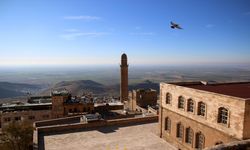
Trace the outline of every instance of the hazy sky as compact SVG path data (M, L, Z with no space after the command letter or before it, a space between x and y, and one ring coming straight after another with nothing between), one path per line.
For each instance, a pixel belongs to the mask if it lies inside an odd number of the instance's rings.
M250 63L250 0L0 0L0 65L15 65L54 64L119 64L120 55L124 52L128 54L129 64L169 64L236 63ZM179 23L184 29L182 30L174 30L169 27L170 20Z

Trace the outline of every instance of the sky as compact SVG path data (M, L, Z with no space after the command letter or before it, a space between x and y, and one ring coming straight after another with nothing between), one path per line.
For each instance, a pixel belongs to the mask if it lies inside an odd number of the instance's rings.
M86 65L119 64L121 53L127 53L129 64L153 64L157 65L174 64L250 64L250 0L0 0L0 66L39 65ZM177 23L184 29L181 30L170 28L170 21Z

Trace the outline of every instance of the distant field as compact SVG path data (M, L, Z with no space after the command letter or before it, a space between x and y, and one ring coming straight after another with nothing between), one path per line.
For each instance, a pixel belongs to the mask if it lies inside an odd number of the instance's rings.
M119 91L120 69L118 64L117 66L113 65L114 66L86 66L58 67L39 67L35 68L30 67L6 68L0 68L0 97L6 97L6 95L13 93L13 96L21 96L25 95L29 90L33 90L33 94L34 93L38 93L47 89L48 90L55 87L59 89L58 83L65 81L73 81L72 84L74 87L78 87L76 93L81 92L79 88L83 87L87 89L90 85L92 89L100 89L100 85L98 88L94 86L98 84L91 85L85 83L81 86L76 83L78 81L85 80L91 80L100 84L102 84L101 87L106 93L110 91L105 89L110 88L116 95ZM168 82L179 81L194 81L201 80L208 81L227 82L246 81L250 81L250 65L233 65L215 66L217 65L210 66L206 65L206 66L199 65L191 66L184 65L182 66L178 65L174 66L137 66L129 65L129 82L130 88L144 87L145 86L150 88L151 85L155 88L158 83L164 81ZM147 80L153 82L153 84L140 84ZM7 87L6 82L10 82ZM22 84L24 86L22 89ZM34 86L36 89L34 90Z
M119 83L120 75L120 69L118 65L116 66L88 66L68 67L64 68L60 67L42 67L34 68L30 67L8 68L0 68L0 81L7 82L20 83L35 84L39 84L48 85L55 84L62 81L87 80L92 80L106 85L115 84ZM132 64L129 68L129 83L137 83L146 80L157 82L164 81L184 81L203 80L228 81L250 81L250 66L237 65L231 66L230 65L224 66L197 66L199 65L191 66L132 66Z

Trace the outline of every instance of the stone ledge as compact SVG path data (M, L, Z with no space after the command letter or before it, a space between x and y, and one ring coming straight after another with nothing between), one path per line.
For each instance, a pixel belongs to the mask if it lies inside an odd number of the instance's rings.
M203 149L206 150L250 150L250 139L247 140L237 141L225 144L222 144L207 148Z

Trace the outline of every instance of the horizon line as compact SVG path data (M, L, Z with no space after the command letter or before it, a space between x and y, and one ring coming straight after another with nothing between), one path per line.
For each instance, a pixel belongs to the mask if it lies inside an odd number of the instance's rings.
M218 63L214 62L212 63L169 63L155 64L149 63L151 64L143 63L134 63L132 64L128 63L129 66L221 66L238 65L245 65L250 66L250 62L240 63L228 62L222 62ZM120 66L120 63L116 63L118 64L0 64L0 68L13 67L73 67L90 66Z

